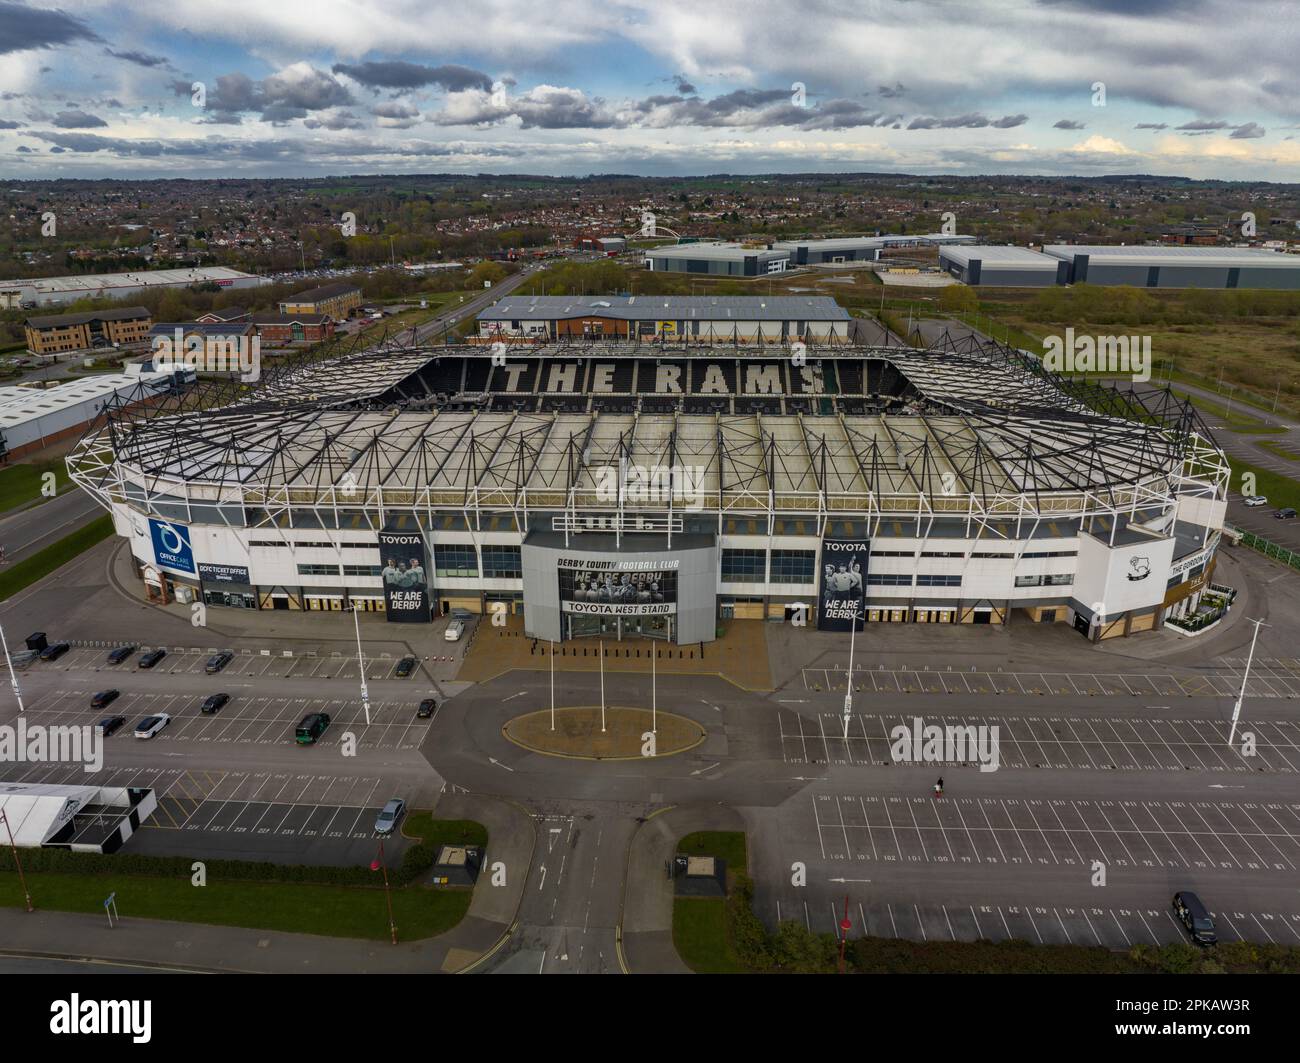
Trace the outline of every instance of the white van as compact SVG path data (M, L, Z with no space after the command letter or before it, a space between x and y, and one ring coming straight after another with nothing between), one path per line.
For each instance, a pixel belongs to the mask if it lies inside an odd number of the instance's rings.
M446 641L453 642L458 641L461 637L465 628L464 622L460 620L453 620L449 624L445 632L444 637Z

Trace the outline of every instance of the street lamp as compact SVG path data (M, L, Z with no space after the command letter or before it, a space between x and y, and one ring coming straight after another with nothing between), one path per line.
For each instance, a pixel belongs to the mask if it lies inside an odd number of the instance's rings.
M851 625L850 657L843 714L844 738L847 742L852 710L854 644L859 615L858 610L855 604Z
M378 870L382 872L388 912L391 943L397 945L398 941L391 900L391 894L384 855L383 838L379 842L378 856L371 863L370 867L372 871Z
M1232 746L1235 740L1235 733L1245 694L1248 677L1252 661L1259 629L1265 623L1260 619L1248 621L1255 625L1250 648L1240 691L1234 705L1229 740L1229 745Z
M16 677L3 628L0 625L0 641L3 645L3 649L9 672L12 690L18 705L19 713L26 713L22 700L20 687Z
M370 718L368 689L365 671L365 665L359 631L358 611L354 605L353 612L357 646L360 675L360 693L367 726L371 724Z
M27 913L31 913L35 910L27 887L21 862L10 824L4 809L0 807L0 819L4 822L10 845L18 872L21 887L24 893Z

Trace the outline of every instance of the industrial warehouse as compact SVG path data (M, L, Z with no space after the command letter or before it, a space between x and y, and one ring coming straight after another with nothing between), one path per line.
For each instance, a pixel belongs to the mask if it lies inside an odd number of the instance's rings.
M964 283L974 286L1032 287L1088 283L1100 286L1127 286L1155 288L1246 289L1300 289L1300 256L1261 248L1228 248L1193 246L1047 245L1040 251L1015 246L979 245L940 248L940 268Z
M198 267L116 273L74 275L6 280L0 280L0 308L10 309L73 303L83 299L113 298L120 299L136 297L149 290L213 285L224 290L257 287L270 283L269 279L223 266Z
M453 609L522 611L526 632L539 638L651 636L679 644L710 641L720 618L784 618L841 631L854 622L1064 623L1093 640L1148 631L1195 605L1212 572L1226 507L1227 462L1190 404L1058 378L1010 347L949 339L929 350L820 344L801 349L621 341L486 348L384 345L276 367L250 394L224 382L202 381L148 417L112 410L67 459L73 479L103 502L133 554L142 594L152 598L261 609L386 611L389 621L424 621Z

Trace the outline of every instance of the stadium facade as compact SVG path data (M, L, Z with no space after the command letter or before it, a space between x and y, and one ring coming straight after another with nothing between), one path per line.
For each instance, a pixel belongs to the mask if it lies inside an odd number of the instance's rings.
M1168 614L1193 608L1212 572L1224 515L1229 466L1193 408L1168 393L1125 391L1061 379L1010 347L946 339L931 349L837 345L755 346L623 341L407 347L394 341L279 365L252 390L235 382L200 381L144 417L126 404L108 411L68 457L72 477L102 501L134 557L143 595L252 609L383 609L389 621L422 621L453 608L522 612L527 633L543 639L650 636L681 644L708 641L725 618L780 618L843 631L853 622L1066 623L1094 640L1154 629Z

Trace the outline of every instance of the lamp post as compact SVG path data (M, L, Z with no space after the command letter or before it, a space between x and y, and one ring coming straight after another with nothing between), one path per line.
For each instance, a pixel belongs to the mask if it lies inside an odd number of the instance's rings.
M854 613L851 623L850 655L843 714L844 738L847 742L852 710L854 645L859 613L855 604Z
M550 686L551 730L555 731L555 713L554 660L554 643L552 640L549 645L550 655Z
M25 708L23 704L20 687L12 663L3 627L0 625L0 641L3 645L3 649L8 667L10 677L11 687L18 705L19 713L25 713Z
M598 645L598 650L600 657L599 663L600 673L601 731L605 734L606 728L605 697L604 675L603 668L603 640L599 640Z
M360 690L362 703L367 726L371 725L370 717L368 688L365 671L365 666L360 637L358 613L354 605L353 612L357 646L360 677Z
M1229 740L1229 745L1232 746L1235 740L1235 733L1245 694L1249 674L1259 630L1265 623L1260 619L1250 620L1255 626L1247 661L1240 691L1234 705Z
M20 880L20 884L24 894L27 913L34 912L31 896L26 884L25 877L11 827L4 809L0 807L0 818L4 823Z
M388 913L391 942L394 945L398 944L397 931L393 915L390 887L384 857L384 848L382 837L379 841L379 848L377 857L370 865L372 871L378 870L382 871Z

